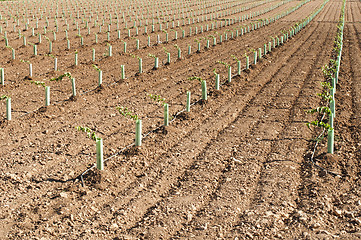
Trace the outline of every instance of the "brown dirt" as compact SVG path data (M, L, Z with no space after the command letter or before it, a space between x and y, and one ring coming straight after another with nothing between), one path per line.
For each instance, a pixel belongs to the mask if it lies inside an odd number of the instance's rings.
M129 47L130 52L143 58L144 73L137 75L137 60L122 53L123 42L116 40L116 30L112 29L113 57L103 57L107 45L105 33L99 34L100 43L93 45L93 35L85 37L85 47L77 45L66 51L65 35L59 33L54 44L54 56L58 57L60 71L53 72L53 59L45 54L48 46L45 38L39 46L39 56L31 57L32 46L22 47L22 42L12 30L12 19L7 28L11 45L16 49L17 59L13 60L1 39L0 66L5 68L6 84L0 88L0 95L7 94L13 98L13 121L6 121L4 110L0 115L0 159L3 164L0 168L0 239L334 239L361 239L360 125L361 93L360 77L361 53L361 1L347 1L345 35L340 77L336 95L337 106L335 155L326 154L326 148L323 141L317 151L315 160L318 165L341 175L336 177L316 167L309 161L316 133L309 130L304 124L314 118L304 112L320 103L316 93L321 90L319 82L323 80L321 68L330 60L342 2L331 0L311 23L297 35L262 59L250 70L232 78L232 82L221 86L221 91L214 90L214 67L221 75L222 82L226 82L226 69L216 61L230 62L235 74L236 65L231 55L236 55L245 64L243 54L251 48L257 49L274 36L301 20L323 3L318 0L308 3L287 16L238 38L229 40L188 56L185 49L192 44L192 51L196 50L195 40L215 33L208 32L137 50ZM77 125L89 127L104 139L105 169L101 171L93 169L84 174L82 187L80 174L95 164L95 143L84 134L76 130ZM116 109L117 105L127 107L142 119L144 137L142 147L131 146L134 141L134 120L123 117ZM187 91L192 91L192 103L201 98L200 82L187 80L191 75L206 79L210 93L207 101L194 103L189 113L184 112ZM169 103L172 122L169 127L163 127L163 108L148 97L148 93L161 95ZM64 72L69 72L76 78L79 95L71 99L71 81L51 82L47 80ZM30 84L30 80L43 81L52 88L52 106L43 107L43 88ZM152 71L153 59L147 56L149 52L165 60L164 46L171 52L172 63ZM297 5L300 1L291 1L256 18L268 18ZM91 65L96 63L104 72L103 86L97 89L97 73ZM219 33L250 23L253 19L217 29ZM271 1L247 11L258 11L275 5L280 1ZM175 61L176 51L172 44L177 44L182 48L183 59ZM29 60L33 65L34 76L29 80L27 64L19 60ZM231 10L253 4L234 1L237 5L223 4ZM80 62L78 66L72 65L75 49L79 50ZM75 25L69 20L72 29L69 33L71 42L76 41ZM126 65L126 79L120 80L120 65ZM187 30L213 21L203 21L182 28ZM36 42L37 37L31 37L31 30L22 32L29 37L29 42ZM95 62L90 61L92 47L96 50L97 58ZM121 30L122 39L129 42L135 39L126 39L127 30ZM229 14L226 18L242 16L246 12ZM150 33L152 40L159 34L164 38L164 32ZM146 43L146 35L138 37L142 43ZM59 17L59 24L63 30L65 22ZM45 26L44 18L39 20L39 26ZM0 108L5 109L5 103L0 101ZM55 28L52 20L49 28Z

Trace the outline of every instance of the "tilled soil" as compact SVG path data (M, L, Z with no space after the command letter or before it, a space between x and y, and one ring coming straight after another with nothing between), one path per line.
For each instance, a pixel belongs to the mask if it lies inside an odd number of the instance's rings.
M361 2L347 1L343 52L339 82L336 94L336 136L335 154L328 155L323 141L317 149L314 166L310 159L317 134L307 128L306 123L315 119L304 112L319 105L320 99L316 93L321 91L322 66L329 62L341 12L342 1L331 0L323 9L304 29L284 44L274 49L249 70L243 70L241 75L235 75L230 83L226 83L226 69L216 61L231 62L234 75L236 67L231 55L236 55L244 65L244 52L249 53L249 48L262 48L264 43L305 18L324 2L312 1L273 23L212 47L201 51L187 56L186 49L189 44L195 52L195 40L211 34L204 33L130 52L145 59L145 72L137 75L137 59L121 54L123 43L117 40L111 41L115 54L111 57L98 57L95 62L90 61L92 47L98 52L105 51L106 42L79 47L80 65L73 65L73 50L65 51L65 36L58 35L59 45L54 54L59 58L61 71L52 71L52 58L44 54L31 58L31 47L22 47L18 39L19 60L29 57L36 67L33 80L47 79L68 71L75 77L81 94L72 99L70 81L50 82L54 104L45 108L42 101L43 89L23 79L27 76L27 69L18 70L27 63L7 59L5 65L9 83L1 88L1 94L11 94L13 102L13 121L1 121L0 178L0 238L7 239L292 239L361 239L360 144L360 101L361 29ZM89 170L81 180L80 175L95 163L95 142L76 130L77 125L89 127L104 139L105 170ZM134 142L134 120L123 117L116 109L117 105L127 107L142 119L145 137L141 147L127 147ZM152 71L152 58L147 58L148 52L161 57L164 46L177 56L173 44L178 44L183 51L183 58ZM169 104L173 120L169 127L163 127L163 108L148 97L148 93L161 95ZM207 80L209 95L207 101L196 101L201 98L200 82L187 80L193 75ZM268 18L297 5L300 1L289 1L258 18ZM91 65L96 63L104 72L104 85L97 88L97 73ZM223 84L218 92L214 87L213 68L220 73ZM193 104L189 113L184 112L187 91L191 91ZM256 11L281 3L277 1L263 4L252 9ZM120 67L126 65L126 79L120 79ZM333 175L317 167L318 165L338 175ZM223 34L227 27L216 30ZM255 20L235 24L241 26ZM154 40L159 32L150 34ZM146 36L142 36L141 41L146 41Z

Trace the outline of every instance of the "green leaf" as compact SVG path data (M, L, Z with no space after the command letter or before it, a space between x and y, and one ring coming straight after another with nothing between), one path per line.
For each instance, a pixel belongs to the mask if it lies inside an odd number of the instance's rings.
M0 96L0 100L5 100L9 98L9 97L5 95L1 95L3 96Z
M40 81L31 81L30 83L40 86L41 86L45 87L45 83Z
M84 132L87 134L87 138L88 137L95 141L99 140L100 138L95 135L97 134L90 129L91 128L79 126L75 128L79 131Z
M65 73L61 75L56 78L51 78L50 81L56 81L63 80L64 77L68 77L70 80L72 78L71 74L68 72Z
M119 112L119 113L125 117L129 116L131 119L138 120L138 116L130 111L129 111L127 107L126 107L120 106L122 107L116 107L116 108Z
M189 77L188 80L197 80L201 82L202 80L202 78L194 76L193 77Z

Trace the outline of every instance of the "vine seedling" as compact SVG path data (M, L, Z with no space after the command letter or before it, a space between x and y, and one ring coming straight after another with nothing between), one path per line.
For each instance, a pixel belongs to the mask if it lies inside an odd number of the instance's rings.
M62 79L66 77L69 78L71 80L72 86L72 96L75 97L76 97L76 93L75 78L73 78L71 74L68 72L65 73L61 75L56 78L51 78L50 81L59 81L64 80Z
M142 66L142 58L141 58L138 56L131 54L130 54L133 58L137 58L138 60L139 69L138 72L140 75L143 71Z
M237 74L240 75L241 73L241 62L240 61L235 55L231 55L231 56L235 61L236 59L237 65Z
M223 65L227 68L228 72L228 82L231 82L232 76L231 67L228 63L221 61L217 61L217 63L219 63Z
M98 86L99 88L102 84L102 71L99 67L94 64L92 65L95 70L98 71Z
M32 77L32 63L31 65L30 61L21 59L20 62L28 63L29 65L29 77Z
M214 67L213 72L215 75L215 89L218 90L219 90L220 84L220 77L218 73L216 71L216 67L215 69Z
M186 112L190 112L190 107L191 103L190 105L191 101L191 92L189 91L187 91L186 107Z
M129 108L121 106L120 107L116 107L116 108L119 112L119 113L125 117L129 117L128 116L132 119L134 120L138 120L138 116L134 113L127 109Z
M307 127L310 128L310 126L318 127L322 129L323 129L322 135L320 136L324 136L323 135L326 130L328 134L328 148L331 149L332 147L332 152L330 153L333 153L333 137L334 132L333 125L333 114L331 109L330 108L330 104L331 104L333 100L333 96L330 94L330 90L332 90L331 84L328 82L321 82L321 86L323 87L323 92L316 94L325 102L325 106L321 106L307 111L307 113L312 114L317 113L321 115L322 115L321 120L316 120L306 123ZM324 121L324 118L326 115L329 116L329 120ZM329 145L332 143L332 146Z
M199 39L195 39L194 41L197 42L197 53L200 53L201 49L201 43Z
M108 48L106 54L105 52L105 56L111 57L112 55L112 45L108 43L107 44Z
M5 83L4 68L0 68L0 84L4 86L5 84Z
M197 80L201 82L202 90L202 100L206 101L207 99L207 88L206 81L199 77L194 76L187 79L190 80Z
M119 112L119 113L125 117L129 116L132 119L136 121L135 142L135 146L141 146L142 142L142 122L135 113L132 112L127 109L129 108L125 107L121 106L122 107L116 107L116 108Z
M10 97L6 95L2 95L1 97L0 95L0 100L5 100L6 102L6 118L7 120L11 120L12 116L11 118L11 99Z
M169 124L169 104L165 102L165 98L161 97L160 95L152 94L147 94L147 96L151 98L154 101L163 105L164 109L164 126L168 126Z
M10 49L12 54L12 60L15 60L15 49L10 46L6 46L6 48Z
M247 52L244 53L246 60L246 70L250 69L249 68L249 57L247 53Z
M175 44L174 47L176 47L178 52L178 58L180 61L181 57L181 50L179 46Z
M165 52L167 56L167 60L166 65L169 65L170 63L170 53L164 46L163 49Z
M254 62L253 62L255 66L257 63L257 51L254 49L250 49L254 54Z
M50 104L50 86L46 86L44 82L38 81L30 81L30 83L40 86L44 87L45 89L45 106L49 106Z
M83 132L85 132L89 138L95 141L99 140L100 138L96 136L96 133L89 128L87 127L77 126L79 127L76 127L77 130Z
M161 103L162 105L166 104L165 100L166 99L160 96L161 95L151 94L147 94L147 96L151 98L153 100L158 103Z
M154 68L152 69L156 69L154 70L158 69L159 63L158 57L157 57L154 55L149 53L148 56L154 58L155 62L154 64Z
M90 128L86 127L79 126L75 128L79 131L84 132L85 132L89 138L95 141L96 143L96 149L97 163L96 161L97 168L98 170L102 170L104 169L103 150L103 141L101 138L97 137L95 132L93 132Z

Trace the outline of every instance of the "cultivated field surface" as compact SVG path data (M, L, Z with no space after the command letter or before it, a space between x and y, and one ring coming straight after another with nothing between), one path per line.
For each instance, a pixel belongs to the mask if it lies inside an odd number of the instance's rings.
M361 239L361 1L355 0L202 0L198 1L178 0L125 1L115 0L65 0L55 1L35 0L31 1L0 1L0 175L0 239L298 239ZM322 68L335 60L335 39L340 30L343 35L338 83L335 88L334 153L327 153L327 134L318 138L323 127L307 127L307 123L322 119L322 114L307 114L308 110L322 106L324 100L316 94L324 92L320 82L326 81ZM97 160L96 141L76 128L82 126L103 140L104 170L98 170L95 164ZM142 121L142 146L135 146L136 118ZM169 104L169 125L164 127L164 103ZM190 112L186 111L187 92L191 93ZM50 88L50 103L46 107L45 90ZM7 113L8 99L11 99L11 121ZM220 78L219 89L216 85L216 73ZM208 92L202 92L202 87L206 83ZM344 28L338 27L343 18Z

